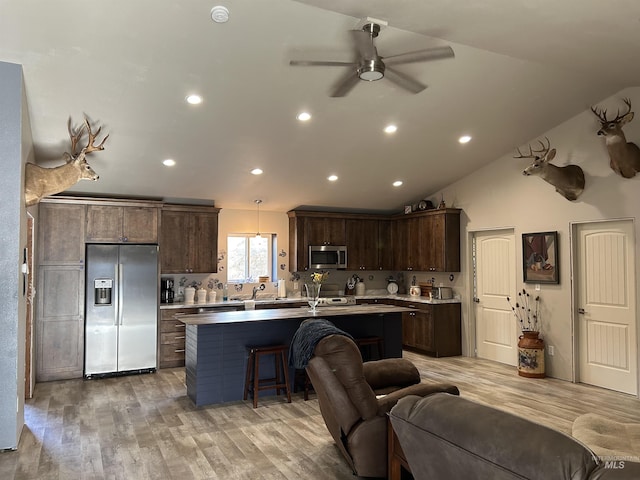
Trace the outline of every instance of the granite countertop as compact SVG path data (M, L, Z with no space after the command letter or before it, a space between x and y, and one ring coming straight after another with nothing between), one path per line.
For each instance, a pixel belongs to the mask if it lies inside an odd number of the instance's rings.
M422 296L413 296L406 294L389 294L385 295L381 294L368 294L370 295L355 296L356 300L364 301L369 300L383 299L400 300L426 304L434 304L461 303L461 299L457 298L442 300L432 299ZM226 301L218 301L214 303L201 303L187 304L181 303L161 304L160 309L204 308L240 307L244 307L244 300L228 300ZM291 297L283 299L265 298L261 299L259 298L255 301L256 305L265 304L280 304L285 305L295 303L306 302L305 297ZM354 305L348 305L343 308L354 308ZM329 307L333 309L339 307Z
M382 304L368 305L334 306L318 307L315 314L311 314L308 306L299 308L291 308L235 311L215 312L196 314L176 314L176 319L188 325L205 325L239 323L261 321L286 320L315 317L322 318L336 316L375 315L389 313L399 313L413 310L409 308Z

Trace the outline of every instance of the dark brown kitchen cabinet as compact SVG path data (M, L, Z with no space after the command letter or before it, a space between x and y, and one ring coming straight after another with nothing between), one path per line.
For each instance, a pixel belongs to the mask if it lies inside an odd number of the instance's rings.
M160 368L164 368L181 367L185 365L185 324L176 319L174 315L181 314L194 314L198 313L198 308L181 308L177 309L160 309L160 316L159 357L158 364Z
M414 302L398 301L398 305L415 309L409 312L403 312L402 316L403 334L403 346L417 350L432 356L440 357L461 355L461 305L457 303L429 304Z
M424 243L423 270L427 271L442 272L455 272L460 271L460 223L459 212L444 212L437 215L432 215L423 217L424 224L423 227L424 231L429 233Z
M85 247L84 241L85 235L85 205L61 203L51 203L45 200L39 204L38 227L38 248L40 265L52 264L57 265L80 265L84 263Z
M289 221L289 237L290 271L305 271L309 269L309 245L346 245L346 235L345 218L337 214L318 212L288 211Z
M158 243L158 207L152 207L106 205L87 205L86 241L104 243Z
M378 242L379 228L379 221L375 219L346 219L346 226L347 266L347 270L376 270L380 268L381 264L379 258Z
M82 377L84 365L84 311L85 273L84 268L85 246L85 205L53 201L44 198L38 206L38 261L36 290L35 339L36 382L49 381Z
M393 246L392 242L393 222L390 220L378 220L378 240L377 244L378 256L378 266L379 270L391 270L394 268L393 257Z
M460 209L444 209L407 215L396 218L392 242L394 251L394 267L398 270L442 272L455 272L460 271Z
M307 217L305 222L306 236L308 245L346 245L346 230L344 218L326 217Z
M161 222L160 251L161 273L217 273L218 209L213 207L206 207L175 205L165 205L162 210Z

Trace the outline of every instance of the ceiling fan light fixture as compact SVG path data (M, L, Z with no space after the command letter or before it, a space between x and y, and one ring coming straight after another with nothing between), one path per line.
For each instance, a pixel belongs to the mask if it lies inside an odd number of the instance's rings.
M358 75L360 79L367 81L375 81L380 79L384 77L385 65L381 60L374 59L372 60L365 60L363 64L358 68Z

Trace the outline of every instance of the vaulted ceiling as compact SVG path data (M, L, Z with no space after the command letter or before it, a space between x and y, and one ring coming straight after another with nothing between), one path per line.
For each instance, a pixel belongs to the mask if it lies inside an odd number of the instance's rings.
M229 11L228 23L212 22L211 10L218 2L171 0L116 0L112 2L0 0L0 61L22 64L37 161L45 166L57 165L68 147L67 118L79 123L84 114L110 134L104 151L91 154L90 162L101 178L96 182L81 181L71 191L91 194L210 201L223 208L254 208L254 199L263 199L263 210L282 211L304 205L385 212L396 211L538 137L547 130L626 87L640 85L640 2L629 0L607 2L592 0L484 0L479 2L354 0L219 0ZM439 46L452 46L456 58L403 65L396 69L429 86L414 96L387 79L360 83L344 98L331 98L328 93L345 72L344 67L291 67L289 59L352 60L349 30L359 27L366 16L387 21L375 43L381 56ZM186 104L185 97L196 92L205 100L199 105ZM313 117L300 123L295 116L304 109ZM385 135L384 126L395 123L398 132ZM464 133L474 138L463 146L457 140ZM161 165L167 157L177 161L173 168ZM265 173L255 176L249 172L258 166ZM339 177L334 183L326 180L331 173ZM399 188L391 185L396 179L404 182Z

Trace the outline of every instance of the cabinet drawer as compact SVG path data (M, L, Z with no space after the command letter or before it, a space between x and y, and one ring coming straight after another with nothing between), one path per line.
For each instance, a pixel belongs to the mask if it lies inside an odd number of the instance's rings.
M185 324L175 319L169 320L161 320L160 333L180 332L184 335L186 328Z
M184 348L180 348L174 345L161 345L160 351L161 353L160 368L166 368L184 366L185 360L185 352Z
M161 345L174 345L179 348L184 349L185 343L185 331L181 332L177 332L161 333Z

